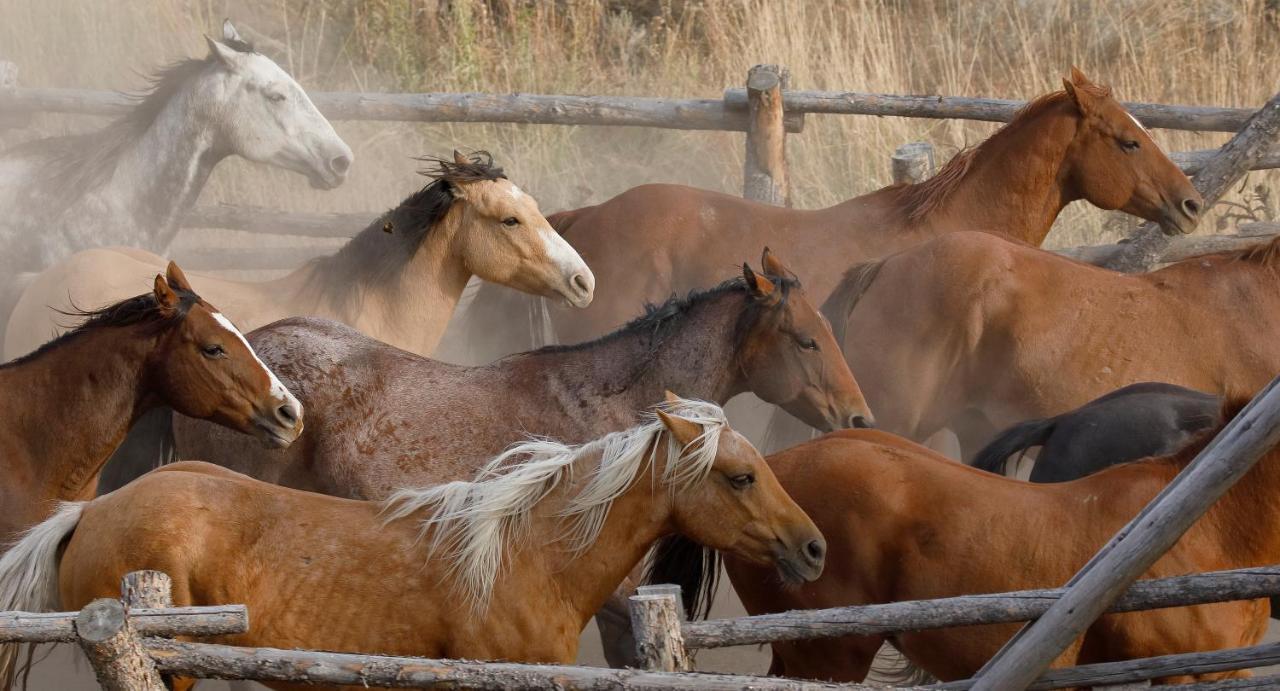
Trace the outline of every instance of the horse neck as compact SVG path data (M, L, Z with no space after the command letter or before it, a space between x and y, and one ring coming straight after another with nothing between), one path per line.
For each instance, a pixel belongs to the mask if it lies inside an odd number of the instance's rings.
M92 489L99 470L126 435L133 422L153 404L145 378L147 355L154 345L154 338L142 334L140 326L104 327L76 335L31 360L0 370L0 390L12 393L3 406L13 436L10 447L22 450L12 461L27 463L26 472L15 476L32 478L32 496L66 500L81 498Z
M175 236L182 214L194 204L215 165L225 156L217 142L216 132L209 114L217 110L199 102L197 91L201 80L197 79L172 97L146 130L122 148L117 158L112 175L97 195L112 200L114 206L125 209L133 220L133 226L115 230L117 235L109 238L95 237L93 244L125 244L141 246L154 251L163 252Z
M541 563L538 571L547 575L558 597L577 620L580 631L641 561L656 541L673 530L671 501L667 489L650 480L661 475L661 468L653 469L648 459L638 471L633 485L612 502L597 539L575 558L552 543L563 534L564 524L550 511L543 510L528 544L547 546L528 550L521 556ZM599 454L595 453L588 462L599 463ZM526 573L521 568L512 568L511 574ZM666 448L665 438L659 438L660 448ZM575 487L566 489L565 495L577 491Z
M618 336L608 337L580 349L534 357L553 361L545 369L578 398L596 402L595 408L628 410L628 417L662 400L666 391L678 392L681 396L723 404L746 388L734 340L734 329L745 299L741 291L731 290L722 294L703 299L689 308L687 313L672 318L681 320L671 333L655 337L650 329L641 328Z
M472 274L457 251L455 242L461 215L453 208L424 237L413 256L395 280L371 282L362 286L345 286L343 291L322 290L323 297L308 313L333 317L371 337L407 351L426 356L433 354ZM281 285L294 287L284 289L283 294L306 295L301 287L317 280L324 282L359 280L347 275L329 274L323 262L309 264L280 280ZM348 289L357 290L356 299L343 303L337 297ZM381 267L366 267L373 272Z
M973 153L968 169L942 203L917 222L920 228L935 234L957 230L986 229L1037 246L1042 243L1062 209L1078 197L1067 185L1067 172L1063 167L1080 118L1064 103L1048 107L1028 119L1022 118L1011 123L979 146Z

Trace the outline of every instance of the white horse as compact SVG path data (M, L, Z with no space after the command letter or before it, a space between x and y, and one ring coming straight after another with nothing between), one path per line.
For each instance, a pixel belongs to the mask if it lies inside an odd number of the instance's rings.
M153 78L153 87L131 112L99 132L34 141L0 153L0 271L8 275L42 269L82 249L125 244L163 253L174 237L181 215L194 203L214 166L230 154L306 174L314 187L330 189L343 182L354 155L294 79L270 59L254 51L229 21L224 22L222 41L207 38L210 52L205 59L186 59L162 70Z

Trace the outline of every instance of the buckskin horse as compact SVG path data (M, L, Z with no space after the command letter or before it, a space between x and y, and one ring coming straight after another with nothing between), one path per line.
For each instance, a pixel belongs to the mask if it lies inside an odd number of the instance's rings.
M656 184L636 187L598 205L551 215L551 222L580 253L604 284L590 308L582 312L547 311L559 343L575 343L607 333L628 319L639 305L658 302L670 295L713 284L724 268L742 262L742 247L788 247L794 269L805 278L810 295L823 302L851 263L880 257L956 230L983 230L1039 246L1063 206L1080 198L1104 209L1118 209L1161 224L1167 233L1191 232L1200 215L1202 200L1184 174L1171 162L1145 130L1104 88L1074 69L1063 90L1031 101L1014 119L978 147L958 154L929 180L913 185L893 185L822 210L780 208L720 193L675 185ZM468 311L467 343L481 362L532 346L529 312L543 309L540 303L485 285ZM475 348L492 343L503 350L492 352Z
M228 319L193 292L177 265L170 264L166 276L155 276L153 291L86 314L86 322L24 358L0 366L0 460L4 465L4 482L0 484L0 544L4 550L18 532L45 519L60 501L83 500L94 496L99 472L134 421L150 408L164 404L277 447L287 447L302 431L302 406L262 362Z
M675 398L640 425L577 447L546 440L528 441L497 457L471 481L404 490L384 501L353 501L269 485L212 465L188 462L166 466L119 490L87 503L68 503L0 560L0 609L40 610L78 608L98 597L117 597L120 576L138 569L158 569L172 576L175 605L245 603L259 623L248 632L217 639L228 644L455 658L572 663L581 629L659 537L676 533L760 565L772 565L786 582L810 582L821 574L825 556L823 537L780 488L757 451L730 428L717 405ZM11 669L14 647L9 645L0 667Z
M813 519L830 544L828 562L822 579L799 588L779 587L774 576L732 557L725 559L730 579L751 614L1056 587L1067 581L1104 544L1165 487L1216 433L1214 428L1175 455L1118 465L1073 482L1036 484L1009 479L959 464L916 444L881 431L854 430L835 433L767 457L782 486ZM1186 652L1233 648L1258 644L1268 625L1267 600L1253 600L1102 616L1053 663L1056 667ZM1275 495L1280 491L1280 450L1273 449L1193 526L1142 578L1152 578L1271 564L1280 559L1280 538L1274 528L1280 517ZM891 640L911 662L945 681L970 677L1018 630L1018 623L903 633ZM884 637L850 637L773 644L773 674L848 681L863 680ZM1197 675L1197 680L1247 675L1235 673ZM1174 677L1164 683L1190 682L1191 677ZM1230 404L1226 420L1244 401ZM975 548L992 557L975 559Z

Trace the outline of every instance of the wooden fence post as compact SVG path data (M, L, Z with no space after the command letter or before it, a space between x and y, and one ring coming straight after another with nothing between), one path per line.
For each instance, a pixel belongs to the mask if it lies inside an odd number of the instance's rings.
M1117 599L1120 594L1168 550L1226 492L1280 441L1280 378L1276 378L1250 402L1172 482L1100 550L1068 583L1064 595L1039 618L1018 632L976 675L973 690L984 691L1026 688Z
M891 158L892 174L892 180L894 184L915 184L921 182L933 176L935 169L935 163L933 146L927 142L911 142L897 148Z
M100 685L106 691L165 691L165 686L151 659L144 650L139 639L129 621L123 604L117 600L106 598L93 601L78 614L75 624L78 643L88 658Z
M1240 131L1211 157L1195 176L1194 183L1204 200L1201 216L1205 215L1228 189L1266 155L1280 133L1280 93L1277 93L1260 109L1251 116ZM1162 233L1156 224L1146 222L1122 249L1099 264L1117 271L1139 272L1148 270L1156 263L1156 259L1170 243L1170 238Z
M786 158L786 132L783 120L782 90L787 82L787 70L776 65L765 64L752 67L748 73L747 84L748 112L746 134L746 153L744 165L744 198L780 206L790 206L790 189Z
M660 594L637 594L629 598L632 630L636 643L637 661L640 668L645 670L673 672L689 670L688 656L686 652L680 627L681 621L681 608L678 595L669 592Z
M124 576L121 583L122 599L128 609L156 609L172 607L172 581L168 575L159 571L148 570L131 572Z

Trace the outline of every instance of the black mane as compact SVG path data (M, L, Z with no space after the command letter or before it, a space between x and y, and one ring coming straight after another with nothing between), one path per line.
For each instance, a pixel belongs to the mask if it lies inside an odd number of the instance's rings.
M194 293L171 287L179 299L176 309L167 314L160 310L154 294L150 292L124 300L96 310L83 310L73 307L60 313L83 320L77 327L54 338L30 353L6 363L0 364L0 369L21 365L54 350L87 333L107 328L123 327L141 324L147 325L149 331L160 332L184 321L192 306L200 302L201 298Z
M314 260L317 269L312 276L323 277L323 289L336 304L346 307L364 290L371 287L385 287L397 282L425 239L450 210L456 198L454 191L455 185L481 181L493 181L506 178L502 168L494 166L491 154L482 150L471 154L467 162L459 163L441 158L423 157L416 159L432 165L419 173L432 181L379 217L333 255Z

